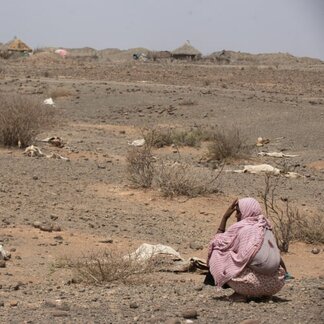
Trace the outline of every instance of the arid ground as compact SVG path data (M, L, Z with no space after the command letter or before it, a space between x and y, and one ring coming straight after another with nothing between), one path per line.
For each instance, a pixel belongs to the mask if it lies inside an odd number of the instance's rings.
M34 144L47 154L55 152L70 160L28 157L18 148L0 148L0 206L1 216L0 239L5 249L11 252L11 257L0 270L0 323L192 323L238 323L252 318L258 323L323 323L324 257L323 245L292 241L288 254L282 254L289 271L294 276L272 300L246 303L231 303L226 298L232 290L217 291L215 287L203 285L204 277L197 273L156 272L142 275L130 282L111 282L104 284L84 283L74 279L75 273L64 262L97 253L105 249L126 254L134 251L143 243L168 245L177 250L185 259L195 256L205 259L209 240L215 232L221 217L234 198L251 196L259 198L264 189L264 175L227 172L251 164L265 163L298 173L300 177L291 179L280 174L277 191L278 197L288 198L304 219L318 216L323 227L324 163L324 63L316 60L304 59L287 60L281 55L273 55L272 60L222 65L207 61L187 62L136 62L126 56L122 60L69 57L63 59L52 54L40 53L28 58L0 60L0 91L28 95L42 102L54 93L64 95L54 98L55 106L43 105L42 109L54 110L57 120L53 127L38 134ZM227 161L219 180L219 192L192 198L180 196L165 199L159 190L135 188L128 179L126 158L132 141L142 138L144 129L171 127L178 129L217 127L224 130L238 129L245 142L254 147L249 155ZM181 159L198 170L214 170L206 158L207 143L196 147L168 146L153 150L157 158ZM298 156L285 159L257 156L260 151L281 152ZM64 148L55 147L40 140L57 135L64 140ZM43 231L33 226L35 222L58 225L62 231ZM258 136L271 141L262 147L255 146ZM187 311L198 313L195 319L185 319ZM317 247L317 254L310 252Z

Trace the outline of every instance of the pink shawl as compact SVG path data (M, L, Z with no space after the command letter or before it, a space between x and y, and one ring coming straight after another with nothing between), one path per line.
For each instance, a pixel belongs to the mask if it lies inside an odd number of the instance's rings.
M260 248L263 242L265 231L267 228L271 229L271 227L267 220L262 214L261 206L254 198L243 198L238 201L238 205L241 213L241 221L238 222L229 227L225 233L216 234L214 238L210 243L208 255L208 263L210 271L214 278L218 287L220 287L231 279L238 275L253 258Z

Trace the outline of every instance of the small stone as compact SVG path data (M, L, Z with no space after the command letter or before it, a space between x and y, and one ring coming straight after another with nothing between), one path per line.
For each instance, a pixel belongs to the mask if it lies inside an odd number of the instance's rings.
M9 302L10 307L16 307L18 305L18 301L14 300Z
M2 301L0 301L0 307L4 307L4 302Z
M52 232L53 228L52 225L43 224L38 228L42 231L49 232Z
M62 231L61 230L61 226L57 224L55 224L52 226L52 230L58 232Z
M198 315L197 311L193 309L188 309L182 312L182 317L186 319L196 319Z
M314 254L319 254L320 253L320 249L318 248L314 248L310 251Z
M5 268L6 267L6 263L5 260L0 260L0 268Z
M167 324L181 324L181 321L178 319L169 319L164 323Z
M137 303L134 302L130 304L130 308L135 309L139 307Z
M254 319L245 319L247 320L243 320L243 321L239 323L242 324L258 324L262 323L258 320Z
M190 242L190 245L189 245L191 249L197 250L201 250L203 249L203 245L196 242Z
M65 317L69 316L69 313L65 311L54 311L51 313L53 317Z
M41 228L39 227L43 224L41 222L37 221L36 220L33 224L34 227L37 228Z
M98 241L101 243L113 243L113 239L109 238L106 239Z
M34 175L33 178L33 180L38 180L38 176Z

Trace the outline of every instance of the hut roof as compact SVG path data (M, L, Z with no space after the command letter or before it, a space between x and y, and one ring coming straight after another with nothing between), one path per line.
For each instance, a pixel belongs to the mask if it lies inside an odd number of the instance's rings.
M195 48L188 42L187 42L181 46L173 51L172 52L173 55L201 55L201 52Z
M5 45L8 45L6 46L8 50L13 51L30 52L33 50L27 45L19 39L17 38L14 39Z

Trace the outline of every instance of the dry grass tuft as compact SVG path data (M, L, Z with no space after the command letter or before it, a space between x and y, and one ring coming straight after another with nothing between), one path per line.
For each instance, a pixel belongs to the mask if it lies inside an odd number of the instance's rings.
M116 281L127 283L132 281L135 277L152 272L153 272L153 266L150 259L143 261L139 257L128 255L124 256L118 251L105 250L105 251L98 253L93 253L85 256L75 261L70 262L69 267L73 269L76 273L76 275L80 281L96 284L101 284Z
M173 144L179 146L185 146L196 147L200 145L202 141L207 141L213 139L213 130L210 128L196 127L192 127L189 129L179 129L181 130L170 128L153 129L143 132L143 136L146 142L149 145L156 148L160 148L165 146L169 146Z
M10 94L0 94L0 144L6 146L16 146L25 147L31 144L37 134L43 129L51 124L53 115L53 112L44 107L37 101L25 96Z
M208 146L208 159L218 161L223 161L229 158L237 158L245 155L249 153L250 148L248 146L242 138L238 129L234 129L229 131L222 131L218 130L214 132L212 141Z
M201 195L219 192L219 177L222 171L212 171L204 169L196 168L182 162L172 162L168 163L163 161L156 166L156 174L154 179L154 183L163 196L168 197L180 196L195 197Z
M136 187L148 188L151 187L154 175L154 164L155 160L152 153L150 146L145 145L144 147L134 148L128 151L126 159L127 163L127 170L128 178L132 183Z

